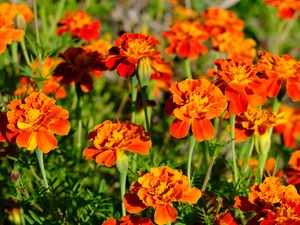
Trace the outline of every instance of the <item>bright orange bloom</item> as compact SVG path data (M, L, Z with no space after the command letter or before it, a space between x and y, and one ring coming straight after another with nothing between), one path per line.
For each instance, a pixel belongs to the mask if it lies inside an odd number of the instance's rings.
M288 163L293 169L298 170L300 171L300 150L296 150L298 151L293 152L293 154L292 154Z
M227 213L225 212L217 215L217 219L218 225L238 225L235 221L231 214L232 213L227 212Z
M278 15L281 19L292 19L294 16L296 12L300 13L300 4L299 0L264 0L265 3L268 4L272 5L278 9L279 10Z
M160 225L174 222L177 218L177 210L173 207L172 202L178 201L186 203L196 204L201 196L201 191L195 187L191 188L188 178L184 175L183 175L181 170L174 170L166 166L158 168L151 168L149 173L142 175L134 185L129 188L132 193L126 193L123 200L125 205L126 210L131 213L138 213L148 207L152 207L155 209L154 222Z
M0 4L0 14L4 15L5 17L13 22L14 18L18 15L20 14L20 15L24 16L24 18L26 22L30 22L33 18L33 13L31 9L26 5L21 3L22 4L20 4L1 3Z
M300 150L296 150L298 151L293 152L290 158L288 163L291 168L286 170L285 169L286 178L286 182L289 184L296 185L300 187Z
M220 89L205 79L195 80L187 79L180 82L173 82L170 89L172 95L166 102L165 110L168 115L176 117L172 123L169 130L172 136L178 138L182 138L188 135L190 127L192 125L192 131L197 141L209 140L214 137L214 129L210 121L211 120L221 115L227 106L227 102Z
M98 52L94 51L90 52L87 52L82 48L70 47L64 52L58 55L65 60L59 64L56 68L54 72L53 76L59 77L61 84L68 85L72 83L79 83L80 87L83 92L88 92L93 90L93 81L90 75L98 77L102 75L102 71L106 69L102 56Z
M32 62L30 66L36 78L41 78L45 79L42 83L42 92L48 95L53 93L54 94L56 99L63 98L65 98L67 93L66 92L65 88L61 86L59 82L61 78L56 77L52 76L52 71L60 62L61 64L61 60L55 60L50 57L49 57L42 61L42 70L40 74L39 69L39 63L37 59L36 60ZM18 96L19 95L25 94L29 94L37 90L37 85L34 80L33 78L24 77L20 77L20 79L21 87L16 90L15 89L14 95Z
M87 45L82 46L86 53L97 52L102 56L105 57L107 57L109 53L109 50L112 46L109 42L105 40L100 39L95 41Z
M123 155L124 151L129 151L134 153L138 153L144 155L148 153L152 145L149 133L145 131L143 127L132 123L130 121L120 122L121 121L114 122L107 120L102 123L94 127L94 131L89 134L89 141L93 142L93 145L84 149L83 154L87 160L91 160L95 159L97 164L102 165L109 167L113 166L119 158Z
M226 59L218 58L214 63L217 67L217 71L210 70L208 74L218 77L216 84L222 91L225 95L228 101L230 102L229 107L229 112L235 115L247 111L249 105L254 108L264 103L266 99L267 93L261 79L257 77L256 72L257 74L256 68L250 62L236 59Z
M298 137L299 139L300 135L300 109L291 107L285 105L281 105L279 109L279 112L284 112L286 117L287 117L287 121L283 124L281 124L275 127L275 131L280 134L282 134L284 145L290 148L295 148L297 143L296 142Z
M197 13L192 9L188 10L185 6L178 4L174 4L172 11L173 17L172 15L172 19L175 21L186 20L195 20L197 16Z
M70 32L72 36L78 37L84 40L88 41L99 38L100 34L100 30L101 24L99 20L92 20L91 16L84 12L80 10L78 10L74 12L67 12L66 17L59 20L57 34L61 35L66 32Z
M255 211L256 215L252 219L248 221L247 225L258 225L256 224L269 225L281 224L283 225L287 224L300 225L300 196L297 192L296 188L292 185L285 186L281 184L279 178L275 177L267 177L263 183L254 185L251 188L251 192L248 197L236 197L234 207L246 212Z
M282 87L285 94L285 87L289 97L294 101L300 100L300 78L299 74L300 68L300 62L296 60L290 56L286 55L280 57L280 56L273 54L265 52L260 52L259 59L257 63L257 67L259 71L263 76L265 78L265 82L268 94L269 97L273 98L278 95Z
M171 26L171 31L163 32L163 36L167 38L170 44L166 49L166 54L178 54L180 57L189 59L190 60L197 59L199 55L205 54L208 50L203 44L202 42L208 40L208 35L201 24L196 21L192 22L188 21L179 21Z
M141 216L137 215L134 215L130 216L124 216L122 217L120 222L113 218L111 218L103 223L102 225L154 225L150 219L148 218L142 218Z
M268 132L269 132L269 129L279 124L284 123L287 121L286 116L285 118L284 113L276 114L270 111L262 109L262 110L250 108L245 112L236 116L235 131L235 140L238 142L244 141L249 137L253 135L258 136L262 136Z
M232 11L216 7L212 7L204 11L201 15L205 29L209 34L211 36L214 38L221 34L226 32L235 33L242 33L244 26L244 22L236 16L236 14Z
M27 96L23 101L19 100L13 100L7 107L12 110L7 113L8 123L7 128L13 132L17 133L16 142L19 147L24 147L31 151L38 147L43 153L47 153L55 148L58 143L54 135L54 134L63 135L67 135L70 129L70 124L68 120L69 115L68 111L63 109L55 104L55 100L46 96L42 93L35 92Z
M159 51L155 49L160 43L154 37L150 36L146 36L142 34L124 33L122 36L118 37L115 43L115 46L109 50L109 55L107 59L106 66L111 70L117 69L118 75L125 78L132 76L137 68L138 64L141 60L148 61L150 67L155 71L156 64L162 64L162 59Z

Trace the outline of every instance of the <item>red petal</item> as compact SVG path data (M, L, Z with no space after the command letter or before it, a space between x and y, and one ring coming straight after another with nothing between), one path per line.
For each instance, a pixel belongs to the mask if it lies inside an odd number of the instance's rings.
M136 194L132 193L126 193L124 196L123 201L127 212L132 213L138 213L146 208L147 208L147 206L143 204L143 203Z
M189 131L190 125L190 121L183 121L176 119L172 122L172 123L169 129L170 132L173 137L178 138L183 138L187 136Z
M117 68L117 72L119 76L126 78L130 77L131 76L132 76L135 71L136 68L135 64L131 64L131 63L127 61L122 61L124 62L121 62Z
M195 118L192 122L192 131L194 135L196 140L200 142L204 140L209 140L213 138L214 136L214 128L209 120L205 119L200 120L196 119Z

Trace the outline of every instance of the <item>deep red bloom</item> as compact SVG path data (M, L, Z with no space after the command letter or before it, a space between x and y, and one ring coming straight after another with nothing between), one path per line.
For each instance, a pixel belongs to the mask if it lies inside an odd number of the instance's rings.
M148 218L142 218L141 216L137 215L133 215L129 216L123 216L120 221L115 220L117 219L111 218L103 223L102 225L154 225L150 219Z

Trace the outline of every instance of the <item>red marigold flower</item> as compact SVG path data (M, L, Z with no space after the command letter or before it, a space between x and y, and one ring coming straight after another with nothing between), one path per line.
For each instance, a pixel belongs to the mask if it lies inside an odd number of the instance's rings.
M300 109L291 107L285 105L281 105L279 109L279 112L284 112L287 119L287 121L286 122L275 127L275 131L283 136L284 145L290 148L292 148L296 147L296 141L299 136L300 138Z
M162 59L159 51L155 49L160 43L154 37L150 36L146 36L142 34L125 33L121 36L116 39L115 45L109 51L109 55L106 62L106 66L111 70L117 69L118 75L122 77L127 78L133 75L136 70L138 65L141 60L148 62L149 66L154 70L155 64L162 64Z
M168 115L176 117L172 123L169 130L172 136L178 138L182 138L188 135L190 126L192 126L192 131L197 141L200 141L212 139L214 135L214 129L210 121L212 119L221 115L227 106L227 102L220 89L205 79L196 80L188 79L180 82L173 82L170 89L172 95L166 102L165 110Z
M236 59L226 59L218 58L214 63L217 67L217 71L210 70L208 74L218 77L216 84L222 91L229 102L229 112L235 115L247 111L248 106L255 108L265 102L267 95L267 93L263 84L263 81L256 76L257 71L254 65L253 66L250 62Z
M234 207L238 208L243 211L248 212L253 211L257 213L253 218L248 221L247 225L266 224L264 225L279 224L291 224L300 225L300 197L295 187L292 185L285 186L280 183L280 179L276 177L267 177L263 183L254 185L251 188L251 192L248 197L236 197Z
M58 143L54 135L54 134L63 135L67 135L70 129L70 124L68 120L68 111L63 109L59 106L55 105L55 100L46 96L43 93L33 92L22 101L20 100L13 100L7 107L12 110L7 113L8 122L7 128L16 134L16 142L19 147L24 147L30 150L34 150L37 146L43 153L47 153L55 148Z
M124 216L122 217L120 222L113 218L111 218L103 223L102 225L154 225L150 219L148 218L142 218L141 216L137 215L133 215L129 216Z
M100 72L106 69L104 64L102 56L97 52L93 52L87 53L81 48L70 47L64 52L58 55L65 60L59 64L56 68L53 75L54 76L60 77L60 81L62 84L69 85L72 83L79 83L82 91L87 93L93 89L93 81L90 75L98 76L103 73Z
M205 54L208 50L201 42L208 40L208 35L201 24L196 21L192 22L188 21L179 21L172 25L170 31L163 32L163 36L168 38L170 45L166 49L167 54L178 54L180 57L189 59L190 60L197 59L199 55Z
M7 128L8 122L9 124L7 117L7 113L5 112L0 112L0 144L1 142L5 142L7 141L11 143L15 142L16 133L15 133L11 131Z
M186 203L196 204L201 196L201 191L195 187L191 188L188 178L184 175L183 175L181 170L175 170L166 166L158 168L151 168L149 173L142 175L134 185L129 188L132 193L126 193L123 200L125 205L126 210L131 213L137 213L148 207L152 207L155 209L154 220L156 224L165 224L173 222L177 219L177 210L173 207L172 202L178 201Z
M99 38L100 34L100 30L101 24L99 20L92 20L91 16L84 12L80 10L78 10L74 12L67 12L66 17L59 20L57 34L61 35L66 32L70 32L72 36L75 36L87 41L88 41Z
M262 110L258 109L250 108L247 111L236 116L235 131L235 140L238 142L244 141L249 137L253 135L258 136L262 136L268 132L269 132L269 129L279 124L284 123L287 121L286 116L285 118L284 113L276 114L270 111L262 109Z
M221 213L217 215L217 219L218 225L238 225L235 221L230 212L225 212Z
M265 3L268 4L272 5L278 9L279 10L278 15L281 19L292 19L294 16L296 12L300 13L300 2L297 0L264 0Z
M288 96L294 101L300 100L300 78L299 74L300 68L300 62L291 57L292 56L285 55L281 57L277 55L265 52L259 52L259 59L257 65L258 70L263 76L269 97L273 98L278 95L281 88L286 88Z
M148 153L150 149L152 144L149 133L145 131L143 127L132 123L130 121L120 122L121 121L114 122L107 120L102 123L94 127L94 131L89 134L89 141L93 142L92 146L86 148L83 153L87 160L91 160L95 159L99 165L104 165L110 167L114 165L118 159L119 156L120 158L125 150L135 153L138 153L144 155Z

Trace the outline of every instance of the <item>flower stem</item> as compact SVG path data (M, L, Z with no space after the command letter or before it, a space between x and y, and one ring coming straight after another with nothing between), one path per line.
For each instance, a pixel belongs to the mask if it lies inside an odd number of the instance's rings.
M264 154L259 154L258 157L258 170L257 183L261 183L264 171L265 164L267 159L268 153Z
M48 185L48 184L45 171L43 159L43 153L38 149L34 150L36 151L36 153L39 165L43 179L43 185L47 190L49 186Z
M272 109L274 113L277 113L278 111L280 106L280 102L278 98L276 97L275 96Z
M125 207L123 200L124 194L125 196L126 186L126 182L128 170L129 161L128 157L124 152L120 151L121 152L117 152L117 161L116 165L118 170L120 174L120 184L121 196L122 214L124 216L126 216L126 212Z
M188 79L192 79L191 66L191 62L187 59L185 59L184 64L186 74Z
M238 172L236 159L235 142L235 115L231 114L230 115L230 130L231 146L232 156L233 166L234 182L237 183L238 181Z
M21 46L24 57L27 65L30 66L30 61L27 50L26 45L23 37L21 41Z
M126 216L126 212L125 207L123 200L124 194L125 196L126 188L126 183L127 173L127 169L126 171L120 172L120 182L121 194L121 198L122 212L122 216Z
M211 158L209 164L205 177L202 187L201 186L201 191L204 192L206 188L208 181L209 181L213 166L215 161L217 157L218 156L214 154Z
M37 46L37 55L39 63L39 68L40 76L42 76L42 55L40 50L41 46L40 37L38 26L38 22L37 9L37 5L36 0L33 0L34 17L35 30Z
M246 160L243 170L244 173L248 173L247 172L249 168L250 159L252 155L254 147L254 137L252 137L254 136L250 137L250 144L247 157L246 156ZM247 147L249 145L248 143Z
M137 92L137 87L138 81L136 77L137 76L131 76L130 81L131 79L131 90L132 88L131 93L131 122L134 123L135 123L136 117L136 108Z
M194 135L190 135L189 140L188 158L187 169L187 174L189 181L190 183L191 181L191 171L192 157L195 143L195 139Z
M147 102L147 94L146 89L147 91L147 86L145 86L141 88L141 94L143 107L145 118L146 126L146 130L149 131L150 131L151 117L150 119L148 115Z

